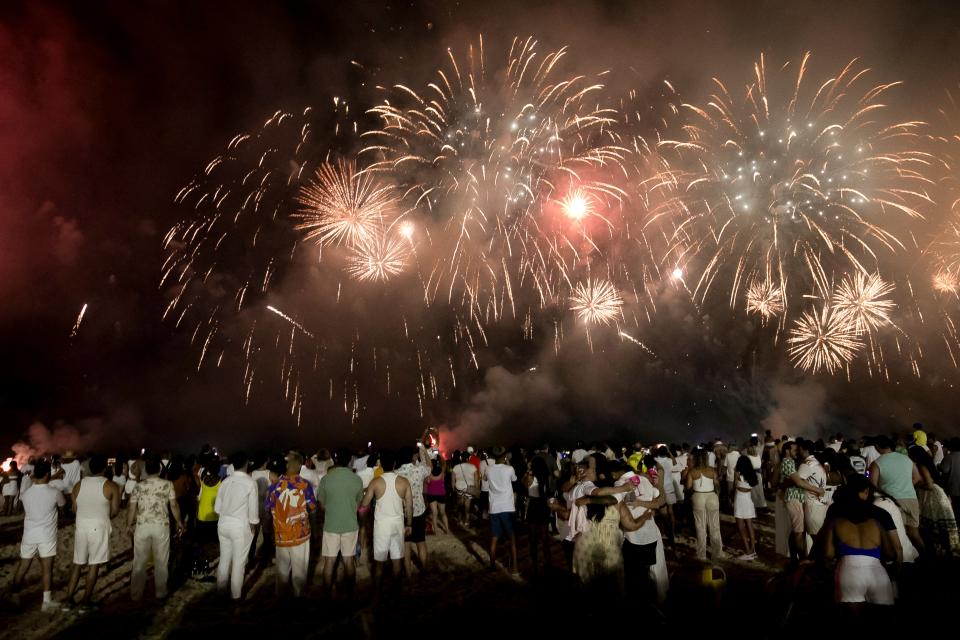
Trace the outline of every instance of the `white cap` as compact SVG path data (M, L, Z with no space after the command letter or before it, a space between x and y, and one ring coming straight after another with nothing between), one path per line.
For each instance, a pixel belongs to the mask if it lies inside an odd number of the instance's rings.
M467 448L467 452L470 453L474 453L474 449L472 446L468 446Z

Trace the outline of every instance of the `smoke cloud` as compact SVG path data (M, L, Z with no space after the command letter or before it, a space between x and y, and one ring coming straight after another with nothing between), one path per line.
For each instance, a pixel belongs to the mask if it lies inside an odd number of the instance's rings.
M769 429L774 433L795 436L816 437L828 421L826 390L814 380L804 380L794 384L779 382L773 384L771 392L771 401L768 414L762 421L763 429Z

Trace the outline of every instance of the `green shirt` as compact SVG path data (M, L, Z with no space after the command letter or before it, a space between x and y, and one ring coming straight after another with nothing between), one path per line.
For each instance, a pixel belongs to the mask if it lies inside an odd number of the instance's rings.
M804 491L799 487L791 486L784 489L784 500L789 501L804 502ZM785 480L797 472L797 467L794 459L787 457L781 463L781 477Z
M333 467L324 475L319 484L316 497L325 510L324 532L340 534L353 532L359 529L357 511L363 496L363 487L361 479L349 469L342 467Z

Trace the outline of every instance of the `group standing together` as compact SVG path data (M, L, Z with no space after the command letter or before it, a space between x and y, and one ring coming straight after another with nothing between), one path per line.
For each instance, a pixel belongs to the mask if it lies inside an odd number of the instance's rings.
M303 596L317 558L324 592L354 592L358 560L367 556L377 594L388 576L393 586L429 566L427 532L451 533L451 520L472 535L481 523L489 527L489 566L521 579L516 532L523 526L530 546L530 574L566 567L592 594L644 594L655 607L663 603L669 592L668 552L687 527L693 531L696 559L729 560L721 535L721 510L734 516L742 552L735 558L748 563L758 558L757 514L772 510L776 529L776 551L798 565L816 560L836 563L836 600L845 603L893 604L895 582L903 564L927 557L960 555L955 508L960 498L960 439L943 444L916 424L912 435L899 442L884 435L857 444L836 435L827 442L753 435L740 445L722 443L643 446L640 442L617 451L605 444L575 447L568 455L543 446L533 451L500 447L455 451L449 459L440 453L434 433L426 431L416 446L393 451L320 451L310 456L296 450L252 458L240 451L224 460L207 446L194 458L144 454L117 461L93 454L81 462L72 451L55 460L38 459L5 474L0 486L6 512L25 511L21 558L10 590L19 593L33 559L40 557L43 591L42 610L90 609L100 569L110 558L113 521L122 508L134 551L129 592L134 601L143 598L152 560L155 597L166 598L171 577L213 580L234 601L242 599L249 564L274 564L277 592ZM62 514L75 520L72 572L61 599L52 598L53 562L58 550L58 524ZM555 542L564 558L555 563Z

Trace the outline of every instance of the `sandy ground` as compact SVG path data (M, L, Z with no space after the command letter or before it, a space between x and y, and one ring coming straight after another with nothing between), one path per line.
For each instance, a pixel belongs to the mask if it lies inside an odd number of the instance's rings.
M517 542L523 579L513 579L505 570L488 571L488 532L482 523L477 529L454 528L454 535L428 535L430 566L396 589L388 590L375 606L368 561L364 556L358 569L358 588L352 599L338 594L329 599L320 587L318 572L313 575L307 597L300 601L275 596L272 565L248 570L243 603L236 606L216 594L213 583L190 580L175 586L163 603L152 599L152 579L141 604L130 601L129 586L132 552L121 514L115 521L111 541L112 559L98 582L94 599L102 608L89 614L70 612L51 614L40 613L41 589L38 563L31 569L18 609L5 597L0 608L0 636L23 639L88 637L115 638L192 638L229 628L242 630L241 637L269 634L278 630L304 637L368 638L458 627L466 637L487 637L488 620L514 638L530 623L543 632L566 632L574 625L609 624L601 617L613 611L635 618L640 625L687 624L691 611L754 612L760 626L751 636L790 636L793 625L812 612L821 615L830 608L831 576L783 572L784 562L773 554L773 524L767 517L758 521L761 559L750 563L731 559L718 563L728 578L721 588L704 587L700 581L704 565L694 560L693 539L683 535L668 553L672 590L666 606L658 612L646 602L595 601L579 592L573 578L562 568L562 554L558 544L552 548L553 569L533 575L527 538L522 532ZM0 590L9 588L17 562L22 517L0 518ZM59 531L60 542L54 577L56 597L68 581L73 543L73 526L65 521ZM957 602L957 587L923 589L924 605ZM724 545L735 544L733 519L723 516ZM927 574L913 581L926 584Z

